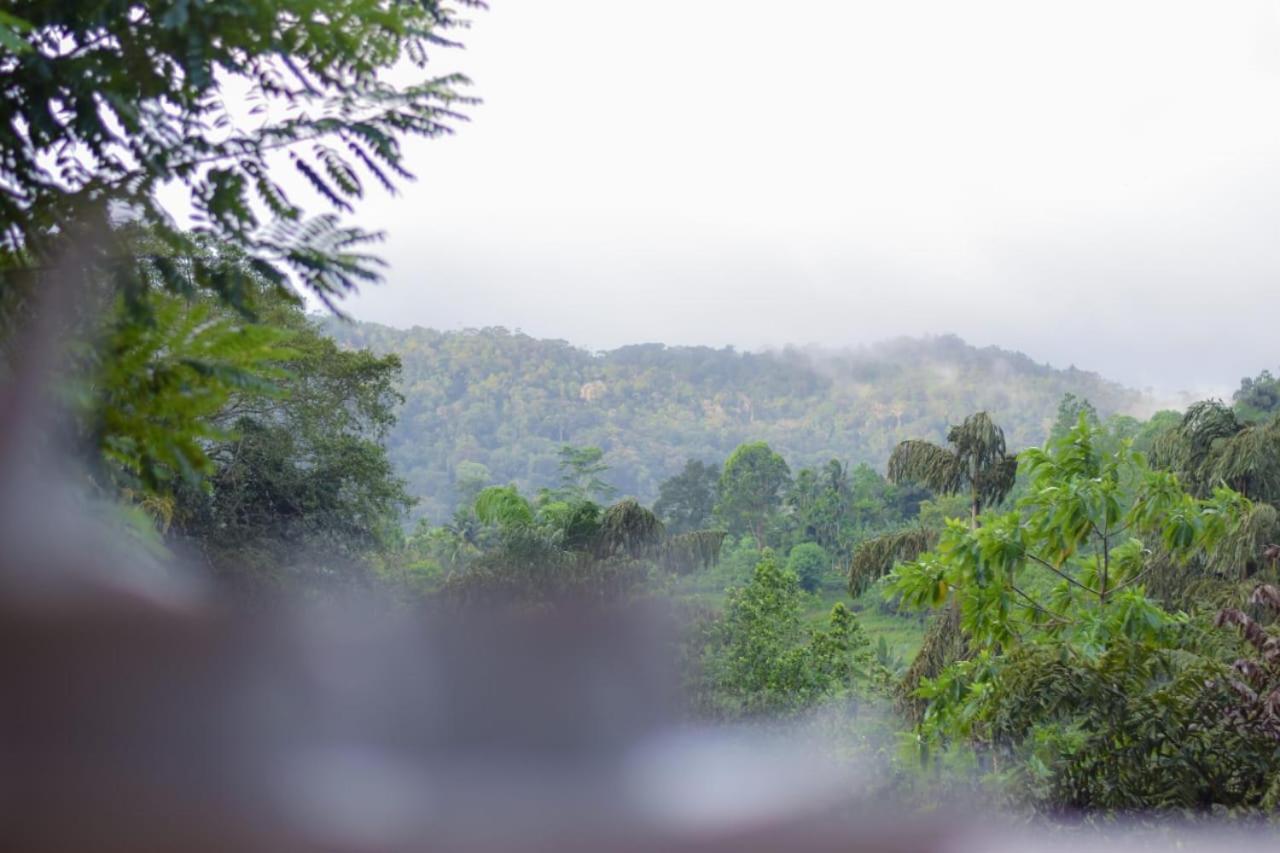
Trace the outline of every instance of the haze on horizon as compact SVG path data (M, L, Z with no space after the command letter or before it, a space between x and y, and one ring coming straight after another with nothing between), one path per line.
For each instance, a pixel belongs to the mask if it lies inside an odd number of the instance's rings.
M466 36L467 50L440 57L472 77L482 103L454 138L411 143L410 159L420 180L395 198L374 190L357 211L363 225L386 229L387 282L345 303L353 317L404 327L464 328L501 325L595 349L647 341L756 348L793 344L841 347L903 335L956 333L972 344L1008 347L1062 367L1071 364L1141 388L1229 390L1244 376L1280 365L1274 326L1280 311L1280 1L1031 3L989 0L872 2L705 0L662 9L589 0L493 1Z

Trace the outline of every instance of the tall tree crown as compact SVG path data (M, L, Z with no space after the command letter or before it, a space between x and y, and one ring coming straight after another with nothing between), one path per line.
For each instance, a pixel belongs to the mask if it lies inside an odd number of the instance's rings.
M915 482L941 494L971 493L975 517L982 508L1000 502L1012 489L1016 474L1016 455L1007 453L1004 432L985 411L968 416L961 424L952 426L947 434L948 449L922 440L903 441L894 449L888 464L888 478L898 484Z

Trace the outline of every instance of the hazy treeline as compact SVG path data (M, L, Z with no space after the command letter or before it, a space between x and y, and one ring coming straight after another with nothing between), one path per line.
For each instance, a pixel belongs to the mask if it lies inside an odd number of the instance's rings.
M949 425L975 410L991 411L1005 426L1012 446L1027 446L1043 442L1064 393L1089 399L1103 416L1143 408L1143 396L1090 372L1039 365L1020 353L968 346L955 336L889 342L846 352L787 350L769 353L645 344L595 354L561 341L541 340L502 329L448 332L331 321L326 329L345 345L398 355L403 365L401 390L406 401L387 442L392 460L420 502L415 512L441 522L457 498L457 485L480 465L492 480L535 490L554 483L559 446L567 443L601 447L620 492L648 501L656 498L659 483L674 474L686 458L722 460L741 443L763 439L796 467L821 465L829 459L883 466L896 442L913 436L940 440Z

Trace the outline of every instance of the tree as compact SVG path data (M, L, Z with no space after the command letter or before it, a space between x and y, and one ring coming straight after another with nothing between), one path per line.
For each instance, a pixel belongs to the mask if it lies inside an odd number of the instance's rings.
M192 484L215 472L211 449L231 438L226 412L250 398L269 400L286 374L285 365L293 356L290 331L279 326L249 323L209 301L155 294L152 299L152 315L148 322L139 322L117 301L107 325L106 339L79 382L85 407L79 413L88 444L97 450L106 468L105 484L169 502L182 480Z
M889 459L888 476L893 483L915 482L943 495L968 494L971 527L976 529L982 508L1003 500L1015 486L1017 457L1006 452L1003 430L992 422L988 414L980 411L948 429L949 450L926 441L910 440L898 444ZM919 525L863 541L853 553L848 572L850 594L859 594L900 562L914 560L936 543L939 531ZM964 654L964 637L959 631L960 621L955 609L936 616L901 687L904 698L913 693L919 678L936 675L941 666Z
M455 507L470 507L481 490L493 482L493 477L487 466L477 462L463 461L457 465L454 472L453 491L455 498Z
M800 536L813 541L830 551L843 551L849 526L852 522L853 497L847 470L838 460L831 459L821 470L805 468L798 473L787 494L786 502L791 514L791 521Z
M391 190L410 176L400 149L403 137L444 135L463 117L457 110L471 101L459 93L468 81L458 74L427 75L428 56L454 44L448 36L464 24L457 9L481 5L475 0L400 2L384 0L247 0L243 2L174 2L167 0L70 0L57 3L17 0L0 12L0 186L0 269L18 267L34 276L74 248L87 275L123 284L135 298L157 280L176 293L206 288L244 308L256 275L283 289L291 276L326 303L377 276L377 262L358 248L379 236L345 224L333 211L313 216L283 190L277 166L287 159L328 207L345 214L371 180ZM164 185L182 186L195 213L196 236L243 248L252 274L201 259L197 239L176 229L157 196ZM122 216L146 230L156 250L143 253L112 236ZM392 67L417 69L416 80L399 86L386 78ZM177 259L194 259L186 270Z
M473 510L477 519L497 532L491 546L447 580L444 593L463 600L493 600L522 603L549 602L575 597L615 599L626 596L647 582L652 567L670 561L664 560L665 530L656 516L633 499L625 499L605 508L585 499L557 499L544 492L535 503L524 498L514 486L493 486L480 491Z
M718 496L719 468L715 464L689 459L680 473L663 482L659 488L659 495L653 510L664 522L670 531L677 534L704 528L711 522Z
M787 570L795 574L799 581L801 588L808 592L815 592L820 588L824 574L831 568L831 557L821 545L813 542L804 542L793 546L788 556Z
M971 522L974 526L983 508L999 502L1011 491L1015 479L1017 464L1016 455L1006 453L1004 433L985 412L979 412L950 428L947 437L949 448L943 448L926 441L910 440L902 442L894 450L888 463L888 478L895 483L916 482L940 494L970 493Z
M737 447L726 461L720 479L720 501L717 507L717 515L726 522L731 532L750 531L759 549L765 548L765 529L781 503L783 492L790 480L790 471L785 461L764 442L752 442Z
M1199 500L1182 489L1175 475L1153 469L1127 445L1110 452L1099 447L1096 430L1082 412L1075 428L1058 440L1022 454L1030 488L1011 513L987 513L977 528L952 521L934 550L896 569L890 588L910 607L937 607L952 599L970 644L968 659L949 664L934 677L922 678L916 696L927 705L918 726L919 743L933 747L949 739L972 742L1013 762L1010 771L1023 797L1060 807L1132 808L1145 806L1202 807L1210 803L1258 802L1267 787L1254 776L1241 788L1239 771L1261 758L1274 767L1274 739L1252 737L1228 720L1228 667L1203 654L1202 635L1184 614L1168 613L1144 594L1157 549L1182 560L1216 546L1249 516L1249 501L1224 487ZM1223 743L1243 746L1245 760L1221 759Z
M628 498L609 507L602 515L595 544L596 553L603 557L622 555L634 559L654 556L665 537L665 531L662 523L657 516L634 499Z
M1241 381L1239 389L1233 393L1232 399L1237 413L1245 421L1255 421L1264 419L1272 415L1280 414L1280 378L1273 376L1269 370L1263 370L1257 378L1244 377Z
M603 460L603 451L597 447L577 447L570 445L563 445L559 452L560 491L556 494L562 498L582 500L594 498L608 500L617 494L617 489L600 478L610 468Z
M474 514L482 524L494 525L502 529L509 530L531 526L536 518L530 502L524 498L514 486L492 486L481 490L477 495L474 502Z
M1216 400L1207 400L1191 405L1178 425L1159 436L1152 446L1152 463L1176 473L1194 494L1201 496L1209 495L1218 485L1227 485L1252 499L1274 504L1280 502L1280 415L1258 422L1243 422L1231 408Z
M954 594L962 610L966 632L981 645L1006 647L1027 638L1029 630L1055 636L1069 634L1084 643L1103 643L1116 631L1143 631L1155 625L1130 610L1151 611L1139 583L1145 578L1152 546L1159 545L1176 555L1185 555L1218 543L1247 512L1248 500L1227 489L1218 489L1211 498L1199 500L1184 492L1174 475L1150 469L1141 455L1124 446L1113 453L1102 453L1095 444L1096 431L1082 412L1075 428L1045 449L1032 448L1023 454L1031 488L1013 512L985 516L982 526L970 527L952 521L934 550L896 569L892 588L912 607L939 606ZM1042 574L1044 583L1027 581L1023 575ZM1125 621L1123 626L1109 625L1103 617Z
M882 688L887 680L854 614L838 602L833 608L823 629L805 630L801 618L801 587L795 573L779 567L771 551L766 550L747 585L730 591L723 617L713 628L703 655L709 696L705 701L713 713L730 717L788 714L804 710L821 701L861 689L869 691Z
M280 302L270 316L274 328L284 331L289 354L274 365L280 377L273 389L241 388L219 412L216 421L222 432L206 451L212 469L205 483L188 481L180 494L174 532L196 545L218 572L253 588L270 582L312 584L350 581L362 573L366 555L392 541L412 500L394 472L382 444L401 399L396 389L400 361L394 356L378 357L367 351L346 351L319 333L298 307Z
M1049 440L1056 440L1067 434L1077 423L1081 414L1087 418L1091 425L1098 426L1101 422L1096 409L1090 401L1073 393L1069 392L1064 394L1059 403L1056 418L1049 432Z

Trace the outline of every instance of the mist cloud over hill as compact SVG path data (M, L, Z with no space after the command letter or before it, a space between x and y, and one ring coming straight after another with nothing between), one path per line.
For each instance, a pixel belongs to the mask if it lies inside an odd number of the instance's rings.
M1042 442L1066 392L1089 399L1103 416L1116 412L1148 413L1153 403L1145 395L1090 372L1039 364L1023 354L994 347L976 348L953 336L903 338L845 350L794 348L762 353L644 343L595 353L559 340L543 340L501 328L444 332L417 327L406 331L375 324L330 322L327 330L343 344L399 354L403 361L402 391L406 399L389 443L392 460L420 502L416 512L438 520L452 512L459 478L481 478L531 489L555 484L559 448L565 444L600 446L610 467L609 479L623 493L651 501L661 481L677 472L687 458L719 462L744 440L766 440L796 468L830 459L882 467L895 443L906 438L944 439L947 426L978 410L989 410L1004 427L1014 449Z

